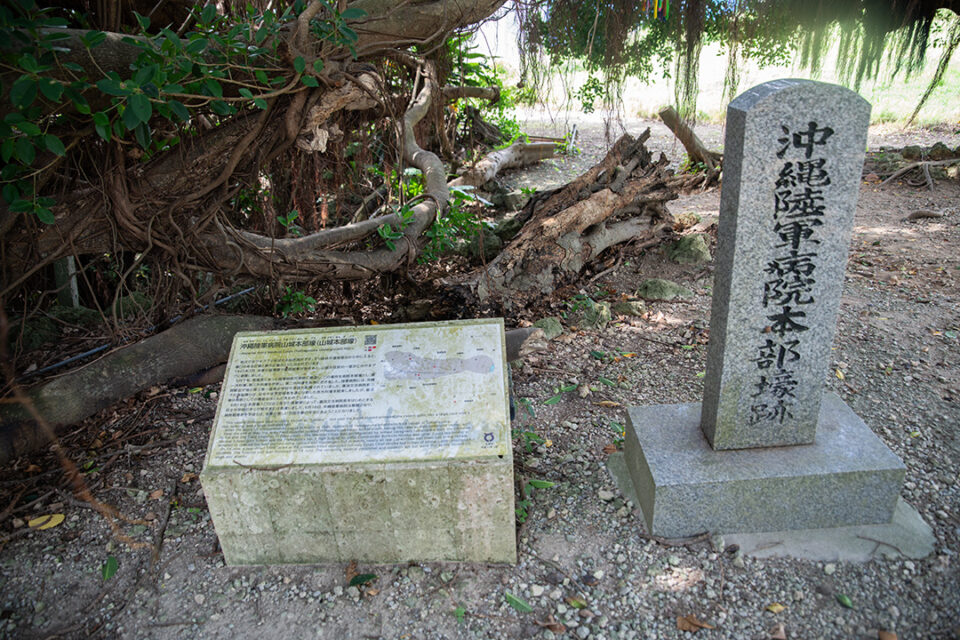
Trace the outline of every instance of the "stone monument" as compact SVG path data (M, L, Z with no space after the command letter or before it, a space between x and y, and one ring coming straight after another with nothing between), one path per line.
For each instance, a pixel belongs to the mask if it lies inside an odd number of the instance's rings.
M373 562L460 561L516 563L513 470L503 320L480 320L237 334L232 347L206 457L200 479L227 564L308 563L357 560Z
M624 456L650 533L673 538L708 531L726 533L818 528L890 522L906 470L902 463L838 396L824 391L866 144L870 105L857 94L843 87L805 80L789 79L763 83L732 100L727 115L717 256L703 403L630 408Z

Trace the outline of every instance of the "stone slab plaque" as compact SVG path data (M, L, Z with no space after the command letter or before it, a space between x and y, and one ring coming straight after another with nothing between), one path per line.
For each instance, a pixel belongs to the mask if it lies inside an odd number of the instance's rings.
M480 320L236 334L227 368L201 481L228 564L262 564L360 560L382 562L450 560L515 563L513 477L503 320Z
M905 473L904 464L837 395L830 393L823 396L817 440L813 445L761 448L733 451L717 451L710 447L699 429L701 404L697 403L629 408L624 453L649 534L666 537L685 537L706 531L724 533L810 529L891 522Z
M855 92L840 86L805 80L787 79L764 83L745 92L729 103L726 125L723 184L705 387L702 430L715 450L813 443L828 366L865 151L870 105Z

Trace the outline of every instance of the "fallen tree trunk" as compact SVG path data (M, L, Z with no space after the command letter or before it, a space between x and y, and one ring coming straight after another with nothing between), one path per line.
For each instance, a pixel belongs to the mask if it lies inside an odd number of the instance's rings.
M517 142L507 148L490 153L477 162L474 166L465 171L461 176L448 183L448 187L467 186L480 187L495 177L499 172L512 168L522 167L556 155L556 143L529 143Z
M182 322L159 334L127 347L113 352L99 360L27 391L26 395L54 431L79 422L116 402L169 379L188 375L226 360L235 334L240 331L265 330L274 327L274 319L267 317L247 316L201 315ZM13 458L36 449L50 442L50 434L34 420L22 405L11 402L0 405L0 464L5 464Z
M666 107L659 112L659 116L664 123L684 146L691 163L702 163L711 172L718 170L722 159L722 154L710 151L693 131L680 117L673 107Z
M648 129L637 139L624 135L601 162L572 182L543 200L532 201L525 213L529 220L515 239L487 266L446 284L463 289L482 301L493 296L501 298L504 305L510 307L521 306L526 298L550 293L560 284L576 276L586 264L610 246L635 239L656 240L670 232L673 220L664 203L678 196L668 185L667 159L663 156L654 163L644 144L649 137Z

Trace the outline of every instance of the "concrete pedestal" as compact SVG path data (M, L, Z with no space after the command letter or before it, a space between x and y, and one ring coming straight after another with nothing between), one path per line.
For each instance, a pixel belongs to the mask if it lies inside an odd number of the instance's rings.
M824 394L814 444L717 452L711 448L700 428L701 404L695 403L630 408L626 433L625 457L650 534L666 537L684 537L708 531L720 533L778 531L890 522L905 474L904 464L837 395Z

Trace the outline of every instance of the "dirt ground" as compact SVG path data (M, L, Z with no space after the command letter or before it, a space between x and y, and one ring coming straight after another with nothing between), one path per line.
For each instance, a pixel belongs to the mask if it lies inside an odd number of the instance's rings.
M932 527L937 541L933 556L912 561L887 548L863 564L750 558L710 537L668 546L645 535L642 517L614 486L603 462L620 444L627 406L696 401L701 397L713 266L673 264L657 249L611 255L613 269L594 279L591 273L538 308L508 319L508 325L566 314L564 333L512 371L519 410L514 426L517 475L558 483L533 494L518 532L519 563L514 567L441 564L225 567L196 475L201 470L219 385L193 389L158 386L89 420L63 439L65 451L80 468L92 495L118 515L108 519L72 494L57 459L50 452L19 459L0 474L0 636L14 638L495 638L686 638L677 619L692 616L709 627L698 632L705 638L878 638L882 630L903 638L960 638L960 307L960 181L939 179L932 190L896 183L882 188L871 174L883 175L890 154L873 153L865 170L827 387L841 396L905 462L908 472L902 495ZM572 311L585 298L610 301L633 297L641 280L662 277L691 289L691 297L675 302L647 302L643 316L616 316L604 329L577 329ZM561 184L594 163L606 148L602 125L580 120L582 155L562 158L504 177L508 186ZM870 151L941 140L954 149L960 142L955 129L928 131L871 130ZM720 193L715 189L671 202L673 215L694 212L713 238ZM675 159L682 154L662 124L632 121L625 124L632 133L653 126L652 147ZM62 523L40 531L24 523L46 514L64 514ZM708 146L719 147L720 127L697 129ZM359 589L348 582L355 573L375 574L377 579ZM531 132L553 135L558 130L542 120L530 123ZM530 606L527 613L506 602L507 591ZM935 217L906 219L920 209Z

